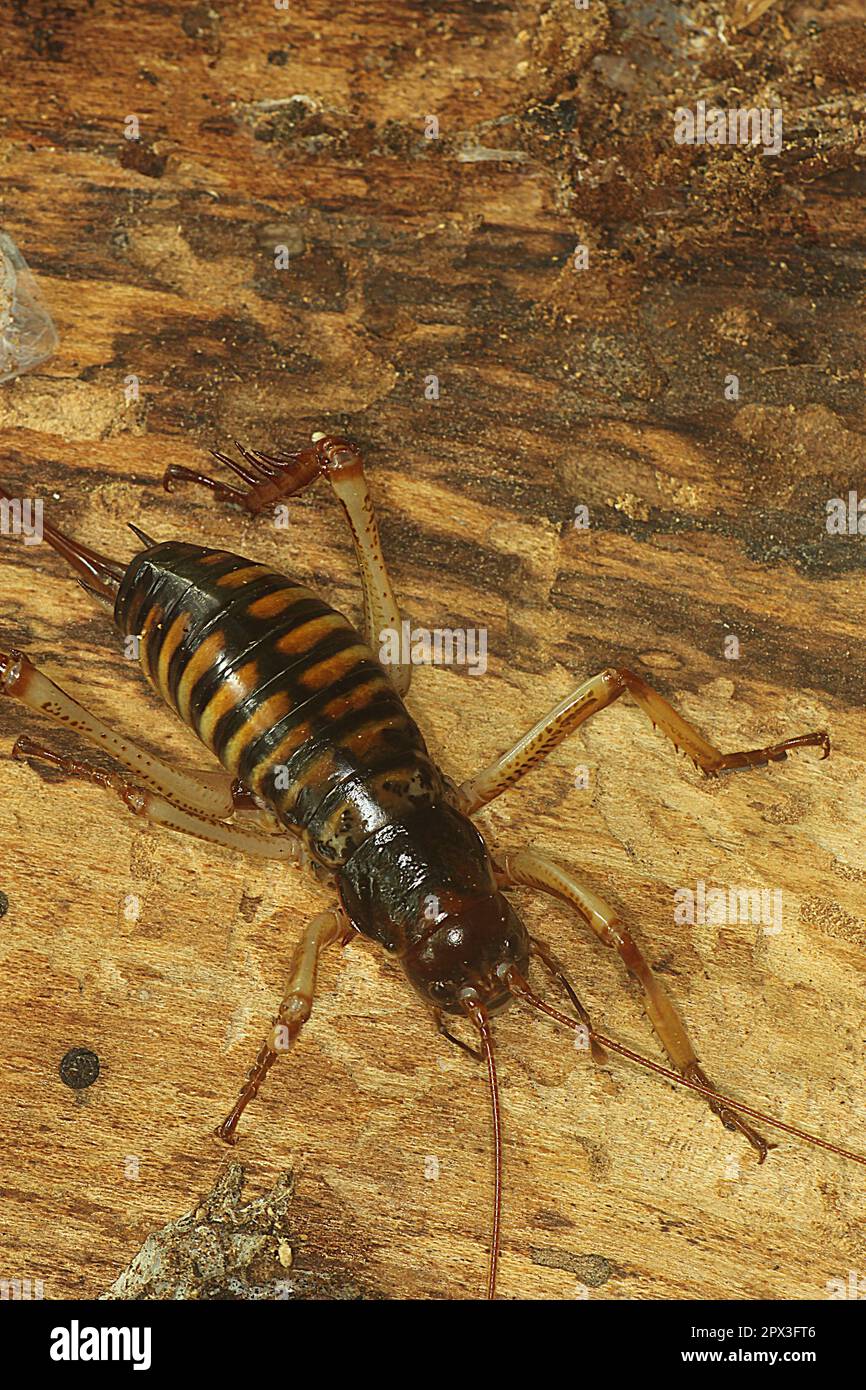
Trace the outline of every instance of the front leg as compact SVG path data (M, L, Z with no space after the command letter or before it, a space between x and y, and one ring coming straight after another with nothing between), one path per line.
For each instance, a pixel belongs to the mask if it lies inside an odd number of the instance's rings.
M673 1065L685 1079L716 1090L703 1071L682 1019L662 983L654 973L629 932L612 908L579 882L575 875L534 849L522 849L498 857L497 872L503 886L527 886L555 896L573 906L606 945L618 951L629 972L642 986L648 1016ZM710 1107L727 1129L742 1133L764 1162L768 1149L766 1141L741 1118L720 1101L708 1097ZM552 957L544 963L567 984L558 962Z

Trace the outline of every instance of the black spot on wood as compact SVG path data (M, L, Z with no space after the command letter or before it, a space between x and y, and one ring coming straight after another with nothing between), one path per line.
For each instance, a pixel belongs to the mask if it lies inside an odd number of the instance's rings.
M100 1065L98 1055L90 1049L77 1047L69 1050L62 1059L59 1066L59 1073L62 1081L73 1090L82 1090L92 1085L97 1079L100 1073Z

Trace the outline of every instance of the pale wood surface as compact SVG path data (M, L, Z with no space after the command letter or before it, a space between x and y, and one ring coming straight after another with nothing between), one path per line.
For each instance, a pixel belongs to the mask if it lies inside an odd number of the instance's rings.
M4 223L32 264L61 332L60 352L38 372L0 388L4 480L18 493L43 496L61 525L113 555L132 553L125 521L274 561L358 613L350 546L329 496L306 494L288 535L221 513L193 494L164 496L157 482L169 460L201 467L212 444L290 445L321 425L348 429L366 448L398 594L415 623L488 627L489 674L420 669L408 702L449 774L468 776L583 677L618 659L637 668L727 749L826 725L835 752L708 784L622 701L481 819L501 846L532 841L572 863L623 912L680 1003L710 1074L738 1095L864 1149L864 539L826 536L825 499L865 485L862 116L864 29L859 5L780 5L723 45L710 6L473 6L293 6L290 16L257 4L115 6L100 0L39 19L15 5L0 20L10 80L0 143ZM231 1101L278 998L293 935L324 899L305 879L143 827L94 787L61 784L7 758L17 732L47 732L9 701L0 709L2 886L3 1183L0 1273L44 1279L46 1297L94 1296L109 1285L151 1230L193 1208L229 1160L209 1131ZM785 1140L764 1167L693 1098L621 1063L594 1070L549 1023L515 1009L497 1026L507 1139L502 1296L644 1298L826 1296L827 1280L866 1270L862 1170ZM294 1165L301 1265L391 1296L477 1296L483 1288L490 1191L487 1095L473 1063L439 1039L398 971L362 945L326 961L315 1018L248 1117L239 1151L253 1198ZM102 617L45 549L2 543L0 645L18 644L107 720L189 763L205 756L148 692ZM559 907L521 894L528 921L556 945L600 1027L661 1058L621 965ZM674 145L672 109L740 88L756 103L780 93L787 126L781 156ZM673 892L698 881L782 889L784 929L674 925ZM97 1050L103 1075L77 1098L58 1078L58 1060L75 1044ZM591 247L588 272L568 264L578 241ZM590 531L571 527L576 504L590 507ZM740 375L740 401L723 398L728 372ZM122 137L128 115L140 117L140 143ZM127 376L140 378L141 400L125 403ZM426 115L438 114L440 140L424 139ZM739 660L724 659L725 635L740 638ZM289 247L289 270L274 269L274 246ZM442 385L438 403L423 398L429 373Z

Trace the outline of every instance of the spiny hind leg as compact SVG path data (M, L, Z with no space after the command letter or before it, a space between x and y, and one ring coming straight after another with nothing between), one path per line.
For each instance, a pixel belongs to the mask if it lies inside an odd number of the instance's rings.
M269 1034L260 1049L232 1110L214 1133L229 1144L236 1143L235 1130L246 1107L256 1096L267 1074L280 1055L291 1047L312 1011L319 959L323 950L337 942L345 944L356 935L340 909L329 909L317 915L308 925L293 955L288 985Z
M230 814L235 807L231 779L222 772L197 774L166 764L116 733L55 683L20 651L14 649L8 653L0 652L0 694L16 698L31 709L80 734L92 744L102 748L135 776L136 780L181 808L194 814L221 818Z
M401 651L401 616L383 554L375 512L359 449L349 441L318 434L312 438L325 460L325 475L344 513L352 535L364 595L364 622L367 641L374 651L383 652L387 643ZM411 681L412 664L391 660L386 663L392 681L401 697L407 694Z
M177 465L170 465L163 478L166 487L177 481L195 482L210 489L218 500L240 505L254 515L275 511L275 507L311 484L319 476L324 476L338 499L350 529L363 588L365 638L374 651L382 650L387 640L400 652L401 617L382 550L377 521L359 447L344 438L316 432L308 449L270 456L238 447L244 463L218 451L213 455L237 474L244 487L229 487L209 477ZM411 664L388 662L389 674L400 695L406 695L411 679ZM383 633L395 634L389 640Z
M703 1071L684 1024L672 1000L629 933L612 908L580 883L575 875L534 849L522 849L498 857L497 870L503 886L524 886L537 889L569 903L592 928L603 943L617 951L629 971L642 987L648 1016L674 1067L687 1079L716 1090ZM719 1102L708 1098L710 1107L727 1129L740 1132L758 1153L762 1163L769 1146L742 1118ZM541 956L552 973L571 989L557 960Z
M804 747L821 747L824 758L830 754L830 739L825 731L812 732L761 748L725 754L714 747L663 698L635 673L625 668L609 668L580 684L510 748L459 788L460 804L467 813L472 813L518 782L587 719L628 692L647 716L678 748L684 750L707 776L713 776L722 771L758 766L785 759L789 751Z
M116 794L129 810L153 824L246 854L254 857L300 863L305 855L300 842L287 831L280 834L265 834L254 828L247 811L237 811L238 821L234 823L186 811L163 797L113 772L107 771L90 762L61 754L27 736L21 736L13 747L13 757L45 762L67 775L89 781Z

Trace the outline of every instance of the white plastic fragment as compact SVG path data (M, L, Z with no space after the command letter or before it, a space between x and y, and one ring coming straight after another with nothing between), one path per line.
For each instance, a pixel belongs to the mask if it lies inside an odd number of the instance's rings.
M53 354L59 342L56 328L40 297L32 273L16 245L7 234L0 232L0 382L7 381L32 368Z

